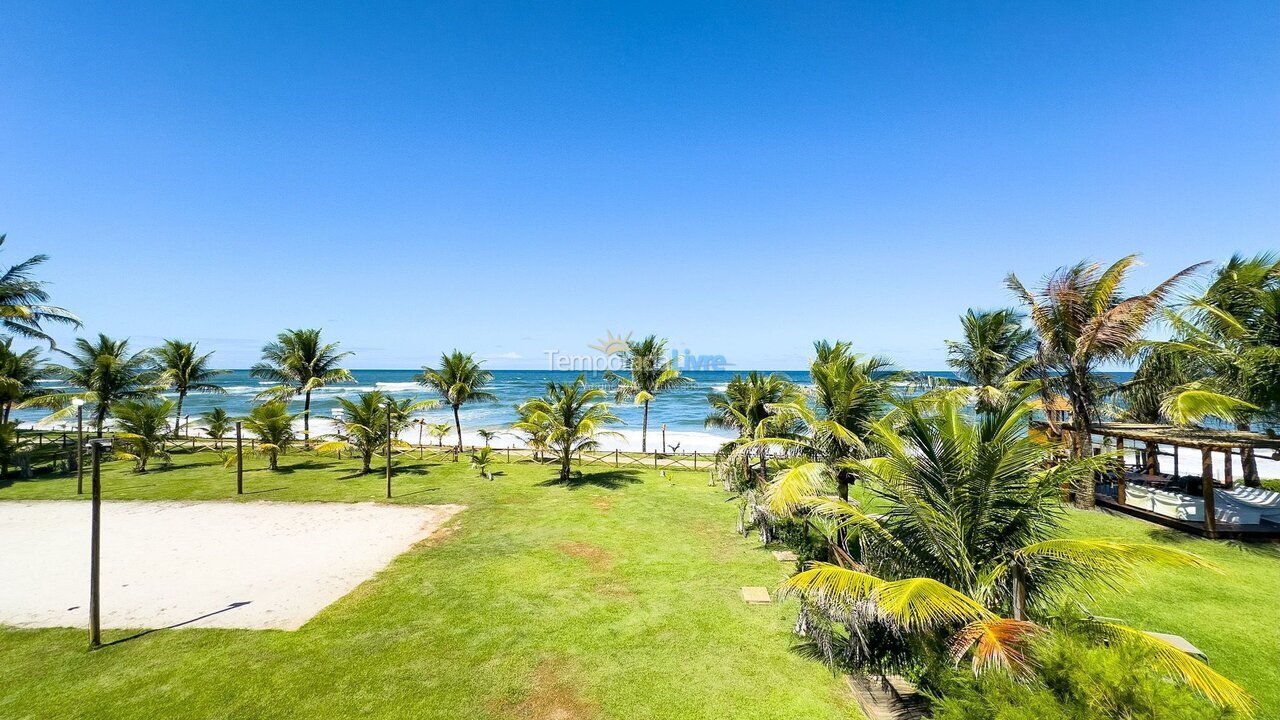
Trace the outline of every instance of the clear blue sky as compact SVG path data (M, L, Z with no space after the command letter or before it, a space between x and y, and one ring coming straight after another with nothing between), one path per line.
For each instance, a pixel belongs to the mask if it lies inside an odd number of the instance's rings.
M227 366L247 366L264 340L285 327L320 326L357 353L355 367L413 367L454 346L488 357L493 367L544 367L544 351L583 352L607 331L662 334L696 354L723 354L740 367L799 368L816 338L844 338L915 368L939 368L962 310L1010 302L1000 278L1011 270L1030 280L1074 260L1144 253L1141 286L1192 262L1277 247L1280 225L1280 2L1046 3L448 3L148 4L0 3L0 231L10 235L0 261L47 251L56 301L83 315L87 328L150 343L160 336L200 339Z

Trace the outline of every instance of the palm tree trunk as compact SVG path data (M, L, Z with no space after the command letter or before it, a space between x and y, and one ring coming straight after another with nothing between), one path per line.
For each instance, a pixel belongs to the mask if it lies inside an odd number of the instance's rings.
M1243 480L1246 487L1261 487L1257 465L1257 461L1254 448L1248 447L1241 447L1240 454L1243 471ZM1241 422L1236 425L1237 430L1246 431L1250 431L1250 424L1246 422Z
M452 407L455 420L455 426L457 431L458 445L458 452L454 454L454 461L457 462L458 458L458 454L462 452L463 444L459 413L459 405L455 404Z
M647 451L647 427L649 412L649 402L647 399L643 405L642 436L642 453Z
M1025 570L1020 561L1015 560L1012 565L1012 580L1013 584L1012 610L1013 620L1024 621L1028 620L1026 611L1027 597Z
M1077 434L1074 453L1075 458L1084 458L1092 455L1092 424L1085 380L1074 372L1067 374L1067 390L1073 410L1073 421ZM1096 506L1095 490L1093 478L1089 478L1085 487L1076 489L1076 506L1089 509Z
M371 471L371 467L372 449L366 449L362 451L362 474L369 474Z
M175 439L179 436L179 432L181 427L182 409L186 393L185 391L179 391L176 407L175 422L172 435Z
M304 449L310 449L310 445L309 440L310 436L309 431L309 417L311 398L311 390L305 390L304 403L304 411L303 415L304 421Z

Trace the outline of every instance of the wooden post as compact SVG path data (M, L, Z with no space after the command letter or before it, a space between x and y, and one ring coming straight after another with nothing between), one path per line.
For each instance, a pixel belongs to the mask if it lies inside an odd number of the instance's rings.
M237 421L235 425L236 439L236 477L237 495L243 495L243 458L242 435L242 421Z
M1125 452L1125 447L1124 438L1120 437L1116 437L1116 446L1118 453L1119 451L1121 470L1122 473L1127 471L1127 462Z
M1177 478L1179 474L1179 449L1177 445L1173 445L1172 447L1174 458L1174 467L1173 474L1174 478Z
M1216 524L1214 496L1213 473L1212 450L1208 448L1202 448L1202 488L1205 536L1212 538L1216 535Z
M654 468L657 469L658 467L658 454L655 450L654 455Z
M91 651L101 647L100 626L100 526L101 504L101 442L94 442L92 447L91 498L91 542L89 610L89 645Z
M1125 505L1127 496L1126 492L1127 474L1122 468L1121 472L1117 475L1117 500L1120 505Z
M511 460L511 447L509 446L506 453L507 459L507 463L510 464Z
M697 471L698 455L698 451L695 450L693 456L693 469Z
M1233 461L1234 453L1233 449L1228 447L1224 449L1224 484L1227 489L1232 489L1234 484L1233 475Z
M615 448L615 466L619 466L619 450Z
M77 452L76 456L77 468L77 495L83 494L83 446L84 442L83 423L83 404L77 406Z
M386 403L386 418L387 426L386 448L385 452L386 458L386 499L392 499L392 416L393 404L389 399Z

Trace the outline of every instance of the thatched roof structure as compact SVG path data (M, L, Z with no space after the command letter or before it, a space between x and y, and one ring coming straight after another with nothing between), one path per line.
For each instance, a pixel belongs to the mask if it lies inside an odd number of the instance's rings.
M1093 426L1093 433L1103 436L1128 439L1146 443L1154 443L1199 449L1224 450L1231 448L1259 448L1280 449L1280 438L1261 433L1228 429L1212 429L1141 423L1100 423Z

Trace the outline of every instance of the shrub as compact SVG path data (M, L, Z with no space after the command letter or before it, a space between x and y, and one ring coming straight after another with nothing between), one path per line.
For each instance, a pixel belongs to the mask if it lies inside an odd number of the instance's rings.
M1037 668L1034 679L1018 680L1004 672L990 671L978 677L962 669L940 683L933 716L935 720L969 720L976 717L988 720L1094 720L1208 720L1240 717L1235 713L1212 704L1184 685L1171 682L1152 669L1155 664L1139 650L1128 647L1102 647L1058 631L1046 634L1030 651Z

